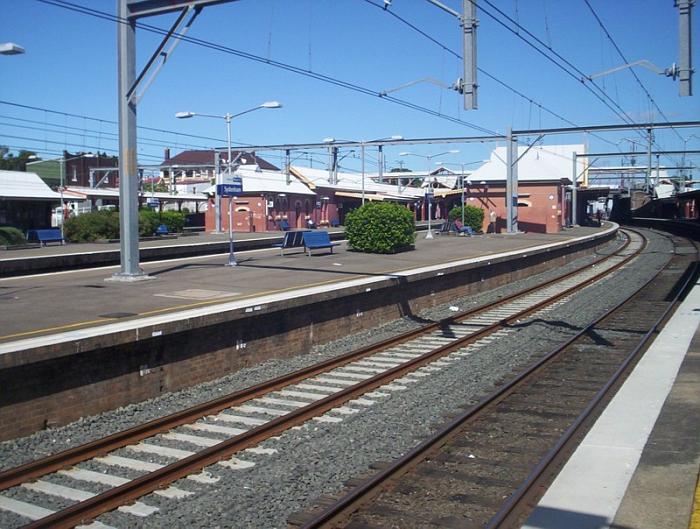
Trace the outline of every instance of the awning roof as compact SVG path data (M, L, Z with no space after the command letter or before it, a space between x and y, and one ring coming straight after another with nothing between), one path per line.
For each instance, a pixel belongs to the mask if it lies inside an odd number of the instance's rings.
M65 191L66 198L69 194L79 199L87 197L102 198L119 198L119 190L116 188L97 188L75 187L68 187ZM203 194L184 193L172 194L164 192L156 192L144 191L139 195L144 198L155 198L164 201L207 201L208 197Z
M60 194L50 189L36 173L15 171L8 171L0 170L0 198L8 199L43 200L60 200Z

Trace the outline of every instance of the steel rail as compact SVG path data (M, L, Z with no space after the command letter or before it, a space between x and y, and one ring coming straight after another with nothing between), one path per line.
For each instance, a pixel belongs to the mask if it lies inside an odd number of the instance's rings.
M470 316L512 301L536 290L570 277L591 266L589 264L543 283L526 288L496 302L467 310L439 321L339 356L213 400L147 422L94 441L0 472L0 491L43 476L140 441L182 425L190 423L204 416L214 414L232 406L240 404L266 393L272 392L303 379L308 378L401 343L452 324ZM630 242L628 238L622 247L612 254L595 260L594 265L609 259L625 250Z
M496 405L527 381L541 369L557 359L565 348L588 332L592 327L628 302L633 297L661 274L667 268L664 267L625 299L604 313L575 335L533 364L515 378L488 395L476 404L452 420L444 427L429 438L425 440L387 467L353 489L335 503L326 508L301 525L299 529L315 529L321 527L333 527L349 517L354 510L370 501L373 497L377 496L389 481L397 479L423 461L427 456L440 448L454 434L467 423L475 420L481 412Z
M103 513L135 500L140 497L229 457L234 454L293 427L404 375L494 331L547 304L551 304L581 288L579 284L508 317L487 326L472 334L433 350L348 388L291 412L225 441L149 473L27 525L27 529L48 528L68 528L88 521ZM634 258L639 253L634 253L612 267L583 282L587 285L601 276L608 275ZM506 302L501 299L496 305Z
M661 324L676 307L680 299L688 290L698 273L698 251L697 244L693 243L696 249L696 257L692 265L692 270L665 309L606 383L596 394L593 399L564 433L552 449L546 454L523 482L521 486L509 497L499 510L486 525L486 529L495 529L513 524L523 514L518 511L524 502L535 497L539 496L534 489L548 471L559 462L566 460L568 452L583 429L584 425L613 391L628 371L629 367L639 359L651 339L657 332ZM618 309L619 305L605 313L604 317ZM651 280L642 287L647 287ZM580 337L582 333L578 333L576 338ZM563 347L567 347L571 342Z

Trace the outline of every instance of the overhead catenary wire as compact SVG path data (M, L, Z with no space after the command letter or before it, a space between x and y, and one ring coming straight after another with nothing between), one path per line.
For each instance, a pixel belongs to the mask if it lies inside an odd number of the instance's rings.
M396 97L384 95L379 91L368 88L352 82L346 81L324 74L283 62L265 58L261 56L202 39L176 33L170 35L182 41L242 58L265 64L356 92L371 96L442 119L491 135L498 136L497 132L481 126ZM91 16L123 24L129 24L127 20L111 14L62 0L36 0L39 2ZM164 36L170 34L167 30L154 26L142 23L136 23L137 28Z
M478 71L492 80L504 88L510 91L546 112L556 118L572 126L579 126L579 125L534 99L518 90L506 82L480 67L476 67ZM459 60L463 60L463 56L438 40L417 26L393 11L389 10L385 10L383 5L377 3L373 0L363 0L368 4L380 9L404 24ZM599 135L596 135L599 139L612 145L615 143Z
M600 27L617 52L618 54L625 64L630 64L630 62L624 54L619 46L607 28L598 14L588 0L584 0L584 2L587 6ZM629 70L651 103L667 123L671 122L652 96L635 71L630 68ZM680 134L675 128L671 127L671 129L681 140L683 139Z

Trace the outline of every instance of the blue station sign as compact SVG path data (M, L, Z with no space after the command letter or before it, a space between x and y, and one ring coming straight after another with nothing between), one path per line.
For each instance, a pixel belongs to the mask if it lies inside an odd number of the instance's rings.
M217 185L217 193L219 196L228 197L240 194L243 192L243 188L242 179L239 177L234 177L232 183L221 184Z

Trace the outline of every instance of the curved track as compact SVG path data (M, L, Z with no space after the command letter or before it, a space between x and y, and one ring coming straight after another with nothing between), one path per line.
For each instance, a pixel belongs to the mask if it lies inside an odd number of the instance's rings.
M521 522L546 485L555 475L581 437L638 359L662 322L696 274L697 252L693 246L693 255L677 255L668 266L627 299L584 328L566 343L552 351L525 372L462 414L397 461L355 487L329 506L293 517L290 522L306 529L322 527L516 527Z

